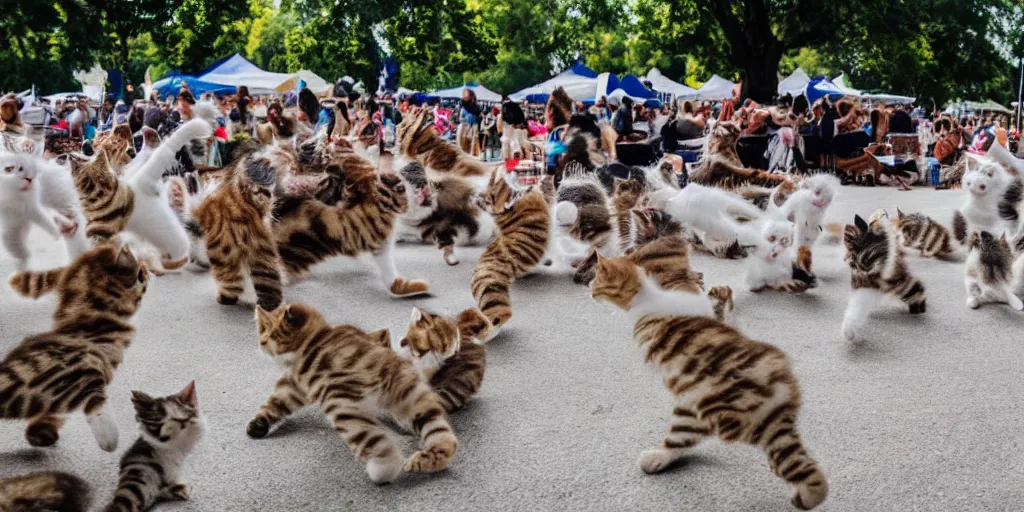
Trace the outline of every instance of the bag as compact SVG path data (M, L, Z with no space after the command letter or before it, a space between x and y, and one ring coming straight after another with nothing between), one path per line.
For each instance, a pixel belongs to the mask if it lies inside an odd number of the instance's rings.
M952 155L955 150L955 148L947 136L938 140L933 151L933 156L941 163L947 163L948 165L947 159Z

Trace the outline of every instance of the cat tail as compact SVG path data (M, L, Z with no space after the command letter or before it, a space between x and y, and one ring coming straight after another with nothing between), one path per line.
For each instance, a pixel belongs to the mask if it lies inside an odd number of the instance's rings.
M958 210L954 212L952 224L952 231L955 239L961 244L966 244L967 236L967 230L968 228L966 219L961 212Z
M491 327L489 319L478 308L470 308L460 313L456 320L456 324L463 342L469 341L480 344L486 341L488 333Z
M1015 223L1019 222L1021 202L1024 198L1024 183L1020 177L1012 181L1000 200L998 207L1000 218Z
M132 179L136 184L149 187L148 192L159 193L159 184L164 172L175 163L177 154L186 144L195 139L204 139L212 135L213 131L211 125L201 118L196 118L186 123L173 132L152 154L147 162L133 175Z
M7 488L2 498L4 502L19 504L18 510L41 510L84 511L88 510L91 504L91 492L87 483L77 476L62 472L40 472L23 476L0 480L0 488Z
M59 282L65 268L58 268L45 271L29 271L17 273L11 276L8 282L12 289L20 295L24 297L37 298L54 290Z
M1019 159L1014 156L1004 147L997 143L992 144L985 155L1010 169L1010 173L1016 176L1024 176L1024 160Z

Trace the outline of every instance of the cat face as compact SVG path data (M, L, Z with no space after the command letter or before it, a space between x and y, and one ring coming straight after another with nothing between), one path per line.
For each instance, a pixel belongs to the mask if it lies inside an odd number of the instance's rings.
M29 156L21 153L0 153L0 188L6 191L15 190L19 192L28 192L32 190L38 169L31 160Z
M1000 183L1002 179L1002 171L998 164L986 164L966 172L963 177L963 183L970 193L977 197L982 197L988 194L989 191Z
M290 364L305 338L324 324L323 319L317 311L307 305L298 303L294 304L282 303L278 308L269 312L257 305L256 310L257 332L260 349L283 365Z
M203 429L203 423L199 413L197 395L194 381L177 394L155 398L141 391L132 391L132 401L143 438L151 443L163 445L176 444L188 440L197 440Z
M81 301L88 301L98 306L102 304L106 309L124 316L130 316L137 310L147 289L149 272L145 264L140 263L127 246L117 249L110 245L102 245L83 254L71 264L65 273L67 277L63 285L65 291L79 292L82 296L76 298ZM76 297L75 293L64 293L65 297Z
M642 288L642 278L636 265L624 257L606 259L598 253L598 262L595 273L595 277L591 283L591 298L611 303L623 310L629 311L633 299Z
M638 180L624 180L618 179L615 183L613 196L617 204L626 205L633 207L641 205L645 199L646 189L646 184Z
M447 318L414 308L405 336L399 342L398 353L405 358L414 362L415 366L422 370L435 370L458 351L461 342L459 332L455 323Z
M117 186L117 178L110 167L107 152L99 151L92 159L80 153L74 153L67 155L67 161L70 165L72 176L80 193L85 194L97 188L105 190L111 190Z
M845 225L844 244L847 250L845 259L852 269L867 273L881 271L889 255L890 247L885 222L881 221L873 223L869 226L866 221L858 215L855 219L854 225Z
M132 133L128 124L120 124L109 130L97 134L92 145L95 152L106 152L111 164L115 169L119 169L130 163L135 156L135 151Z
M741 133L741 129L736 123L724 121L716 123L713 131L714 145L717 147L731 147L737 142Z
M759 244L758 251L761 256L768 261L774 262L787 248L791 246L794 236L793 224L785 221L771 221L766 224L762 231L762 237L763 243Z
M825 208L829 206L834 198L835 192L839 185L838 181L834 176L822 174L818 174L804 180L800 185L800 189L808 191L810 204L817 208Z

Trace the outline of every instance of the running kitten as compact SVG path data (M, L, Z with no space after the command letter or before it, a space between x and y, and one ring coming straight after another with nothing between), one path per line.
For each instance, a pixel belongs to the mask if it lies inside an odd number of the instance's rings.
M53 510L63 512L87 512L91 503L90 490L88 484L75 475L59 472L38 472L26 475L0 479L0 510L7 512L28 512L44 510Z
M702 232L709 238L724 240L739 240L741 245L748 245L759 237L754 228L736 221L737 216L757 221L763 214L760 209L736 195L723 190L691 183L668 201L665 210L670 215L685 226Z
M922 257L930 257L945 260L952 260L955 256L956 246L951 232L945 227L922 213L913 213L906 216L901 210L897 209L897 218L892 221L893 226L901 232L904 246L919 249Z
M791 222L784 220L773 220L765 224L762 233L762 238L756 246L747 266L746 283L749 289L754 292L758 292L768 289L783 291L790 293L800 293L806 291L809 286L809 282L793 278L795 271L791 246L794 240L794 229Z
M52 331L28 337L10 351L0 366L0 418L30 420L25 435L31 445L39 447L51 446L57 442L66 415L81 408L99 446L106 451L114 451L118 443L118 426L107 408L106 389L134 336L134 328L129 322L139 306L148 284L148 273L127 248L117 249L106 244L86 252L67 267L41 272L16 273L9 281L12 288L22 296L35 298L56 290L58 298Z
M851 268L852 280L852 290L842 326L842 333L850 341L861 339L869 314L885 294L896 297L908 305L911 314L920 314L926 311L925 286L910 273L904 259L903 251L898 241L899 236L884 217L870 225L857 215L854 224L845 226L844 241L847 250L845 260Z
M812 270L812 254L811 250L823 229L823 220L840 186L840 181L835 176L828 174L816 174L802 181L797 190L790 195L781 208L782 216L794 223L795 232L795 241L797 245L797 267L810 276L809 286L813 288L817 285Z
M979 233L973 233L968 242L969 251L965 271L965 286L967 294L967 306L973 310L986 303L1005 303L1019 311L1024 309L1024 303L1015 295L1011 282L1013 278L1011 270L1014 255L1004 233L998 240L989 232L983 231Z
M192 486L181 482L182 465L186 456L191 453L204 434L205 421L199 414L197 396L194 381L177 394L156 398L139 391L132 391L132 400L141 435L122 457L120 464L120 478L113 500L106 508L104 512L131 512L148 510L159 500L189 500Z
M65 168L52 162L45 161L38 154L0 152L0 223L3 227L3 237L4 247L15 260L17 270L22 271L27 268L29 251L26 245L30 225L35 224L54 237L64 237L70 262L89 249L89 244L85 234L86 219L82 211L73 181ZM43 144L36 144L39 149Z
M401 357L412 362L415 368L421 372L441 399L447 412L451 413L464 407L481 386L486 366L486 354L483 346L474 342L470 333L463 337L457 321L414 308L406 333L395 350Z
M257 331L261 350L275 359L285 371L270 398L247 427L248 436L255 438L265 438L272 428L303 406L315 404L327 415L354 455L365 462L369 478L376 483L392 482L404 470L410 472L437 472L446 469L457 449L457 440L447 420L442 401L412 364L371 340L366 333L350 325L329 326L317 310L303 304L284 304L272 312L256 307ZM403 463L400 446L394 441L392 432L378 419L383 415L389 415L401 425L420 437L421 449ZM305 364L315 360L317 365Z
M601 258L591 289L593 298L608 302L629 313L635 321L634 338L645 352L645 360L660 368L666 387L676 396L669 433L658 448L641 453L639 467L648 474L661 472L689 454L696 445L714 435L727 442L737 441L759 446L768 457L773 472L795 488L791 503L799 509L812 509L825 500L829 488L824 475L804 447L795 427L801 401L797 380L784 353L774 346L749 339L737 330L713 318L713 308L707 297L687 291L666 291L625 257L608 260Z

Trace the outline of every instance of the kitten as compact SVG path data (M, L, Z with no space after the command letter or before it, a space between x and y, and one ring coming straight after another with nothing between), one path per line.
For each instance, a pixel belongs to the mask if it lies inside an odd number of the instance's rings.
M0 510L7 512L28 512L44 510L54 510L64 512L87 512L91 503L91 494L88 484L77 476L61 472L38 472L26 475L0 479Z
M397 348L392 347L401 357L412 362L415 368L421 372L441 399L446 411L450 413L463 408L480 388L484 377L486 358L484 347L473 340L471 332L464 336L456 319L451 319L414 308L405 336L400 340Z
M621 253L617 240L619 236L617 232L619 226L610 200L596 174L589 171L577 162L571 162L564 168L562 180L556 191L555 203L552 212L552 248L561 249L554 252L570 266L576 267L593 250L601 252L603 256L612 257Z
M808 290L809 282L794 278L794 268L793 253L791 246L794 241L794 226L787 220L772 220L764 224L761 239L754 249L752 258L748 258L747 272L745 280L749 289L754 292L758 292L768 289L783 291L791 293L800 293Z
M406 186L409 210L399 218L397 229L399 241L434 242L441 251L443 258L448 265L456 265L460 262L454 253L454 245L481 245L490 241L493 236L495 224L492 217L481 210L477 204L478 198L473 186L468 180L455 176L443 176L439 178L428 178L425 168L416 161L402 167L399 174Z
M1002 235L1010 226L1000 213L1000 204L1007 192L1011 190L1011 179L998 163L987 162L965 172L962 180L965 188L968 192L967 200L954 215L954 233L959 242L966 243L969 235L974 232L987 231L995 235ZM1003 215L1008 214L1004 210Z
M685 226L703 232L707 237L724 240L738 240L741 245L749 245L758 238L757 231L748 225L737 222L736 216L744 217L750 220L759 220L762 216L763 212L752 204L735 195L720 189L691 183L669 200L665 208L666 212Z
M90 248L85 232L86 219L82 211L74 184L66 169L52 162L45 161L38 154L0 152L0 223L2 223L4 247L15 260L17 270L22 271L27 268L29 253L27 245L28 233L31 224L37 225L52 237L64 237L69 259L73 260Z
M793 222L795 230L795 240L797 248L797 266L811 277L809 286L813 288L817 285L812 270L812 254L811 250L823 229L823 220L840 186L840 182L835 176L827 174L816 174L802 181L795 192L793 192L781 207L781 216Z
M58 298L52 331L28 337L10 351L0 365L0 418L30 420L25 435L32 446L51 446L56 443L66 415L81 408L99 446L106 451L114 451L118 443L117 425L107 406L106 389L134 336L134 328L129 322L139 307L148 283L148 273L127 248L118 249L105 245L89 250L68 266L43 272L26 272L13 275L8 283L19 295L36 298L55 290Z
M429 284L421 280L408 280L400 276L394 261L395 225L399 216L407 210L406 189L400 178L392 174L377 174L375 169L365 158L353 154L340 157L337 162L344 170L346 184L342 203L335 205L328 205L314 198L293 198L278 210L278 216L273 226L273 237L283 264L290 277L299 277L315 264L337 255L355 257L369 252L380 270L382 283L387 291L395 298L429 294Z
M926 311L925 286L910 273L904 259L903 251L898 241L898 235L886 219L882 218L870 225L857 215L854 224L845 226L844 241L847 250L845 260L851 268L852 280L852 290L842 326L842 333L850 341L862 339L863 330L871 311L885 294L895 296L908 305L911 314L920 314Z
M905 214L897 208L897 218L892 220L893 226L899 230L902 235L903 243L906 247L916 248L920 250L923 257L931 257L944 260L952 260L955 256L956 246L951 232L945 227L922 213Z
M181 482L182 465L186 456L191 453L204 434L205 420L199 415L197 395L194 382L177 394L156 398L139 391L132 391L132 401L139 424L140 436L121 458L119 482L112 502L106 507L105 512L131 512L149 510L158 500L189 500L192 486Z
M649 474L661 472L688 455L697 444L715 434L724 441L739 441L757 446L765 452L773 472L795 488L791 503L799 509L813 509L825 500L829 488L825 476L807 452L797 432L796 423L801 400L797 380L784 353L774 346L749 339L737 330L711 317L714 311L707 297L688 291L666 291L632 262L621 257L609 260L601 259L591 289L593 299L608 302L629 313L635 322L634 338L645 352L645 360L656 365L663 375L665 386L676 396L670 431L659 447L642 453L639 459L640 469Z
M275 358L284 371L271 397L247 427L249 437L263 438L289 415L306 405L317 405L329 419L356 457L366 462L367 475L375 483L392 482L404 470L410 472L436 472L446 469L457 449L457 440L446 418L442 401L412 364L388 349L378 345L359 329L348 325L330 326L314 308L301 304L284 304L272 312L256 307L257 331L261 350ZM377 418L387 414L420 438L421 448L403 463L400 446L394 441L392 433ZM317 365L305 364L315 360Z
M492 175L482 200L484 210L494 216L497 230L496 238L490 243L478 260L471 281L471 289L480 311L486 316L490 324L486 333L478 334L482 340L489 340L493 338L512 316L509 288L514 280L531 272L541 260L547 248L550 229L550 214L548 204L540 191L533 189L522 189L510 182L514 175L500 177L497 170Z
M402 121L396 128L396 140L402 156L411 161L417 161L429 170L439 173L449 173L460 176L485 176L489 172L480 161L462 151L454 144L442 139L434 127L434 114L429 108L414 109L404 116Z
M998 240L987 231L972 234L968 242L969 251L965 271L965 286L967 294L967 306L972 309L976 309L985 303L1005 303L1019 311L1024 309L1024 303L1015 295L1011 282L1013 278L1011 267L1013 263L1013 253L1004 233Z

